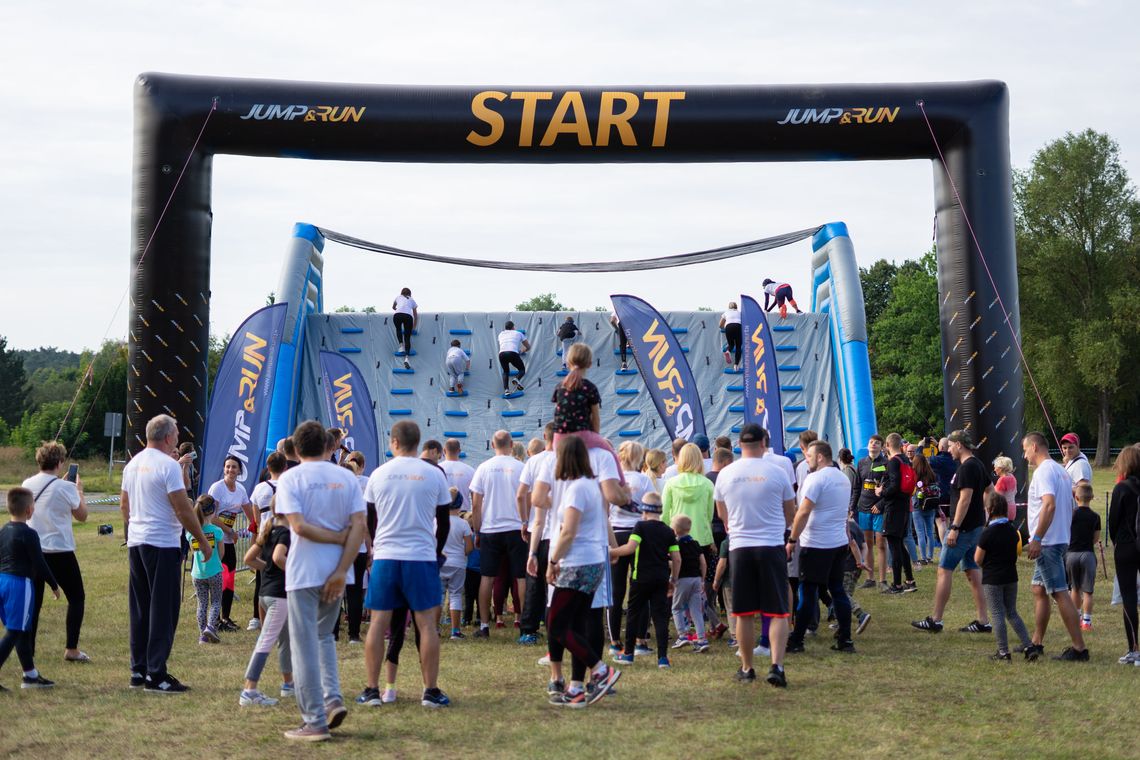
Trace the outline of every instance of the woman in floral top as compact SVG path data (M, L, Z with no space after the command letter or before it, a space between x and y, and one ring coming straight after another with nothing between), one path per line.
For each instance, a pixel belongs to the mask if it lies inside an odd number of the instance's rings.
M570 346L564 357L571 371L561 384L557 386L552 396L552 401L555 405L554 420L554 444L556 452L560 438L570 435L575 435L581 438L589 449L606 449L617 461L617 455L609 441L600 434L600 394L595 384L585 378L585 374L592 364L592 351L586 343L576 343ZM618 472L623 472L619 461ZM621 482L625 484L623 474Z

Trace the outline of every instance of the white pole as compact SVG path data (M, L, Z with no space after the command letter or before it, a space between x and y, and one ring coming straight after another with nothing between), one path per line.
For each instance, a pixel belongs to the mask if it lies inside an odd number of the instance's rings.
M115 436L115 432L114 426L112 426L108 468L108 477L110 478L113 473L113 456Z

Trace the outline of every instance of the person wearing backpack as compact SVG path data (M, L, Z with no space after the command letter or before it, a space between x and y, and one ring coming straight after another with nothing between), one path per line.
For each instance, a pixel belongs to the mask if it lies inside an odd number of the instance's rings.
M916 509L914 513L918 539L918 556L917 561L920 566L933 563L933 553L936 536L935 522L941 500L942 493L938 478L924 453L920 451L913 456L912 465L917 480L915 495Z
M910 500L915 491L917 481L914 470L902 454L902 437L896 433L891 433L884 439L888 458L885 477L876 490L885 516L883 532L890 549L893 583L881 593L898 594L917 591L912 572L911 559L903 543L909 527ZM904 572L906 577L905 586L901 580Z
M1137 642L1137 631L1140 626L1137 609L1137 574L1140 569L1140 485L1140 450L1133 445L1120 450L1115 466L1119 480L1112 491L1108 516L1108 529L1114 548L1115 571L1121 597L1125 632L1129 650L1118 660L1122 664L1132 664L1140 667L1140 647Z
M570 346L574 343L578 341L581 334L581 329L575 323L573 316L567 316L562 324L558 327L557 336L561 344L562 370L567 370L567 357Z

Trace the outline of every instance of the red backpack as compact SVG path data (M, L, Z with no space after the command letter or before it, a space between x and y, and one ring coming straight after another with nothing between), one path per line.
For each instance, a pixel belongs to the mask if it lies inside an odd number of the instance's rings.
M900 490L905 494L909 496L913 495L916 489L917 481L916 475L911 465L907 462L903 456L899 455L898 459L900 470Z

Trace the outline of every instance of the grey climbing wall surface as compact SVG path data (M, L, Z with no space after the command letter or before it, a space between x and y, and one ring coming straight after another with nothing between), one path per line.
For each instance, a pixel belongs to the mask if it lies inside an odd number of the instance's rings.
M317 354L321 349L340 352L359 366L368 383L384 451L391 425L404 418L419 423L423 440L459 436L472 464L489 457L489 438L498 429L510 430L523 444L540 434L554 412L550 399L562 365L556 331L567 315L574 317L594 353L595 365L587 376L600 388L602 433L615 443L632 438L648 448L669 449L669 441L630 354L628 373L619 373L618 343L607 312L495 312L487 313L421 313L408 373L403 367L390 315L351 313L322 314L309 316L297 419L326 419ZM789 315L785 321L772 313L771 320L779 361L786 448L796 449L798 432L809 427L837 445L842 438L839 393L834 376L827 314ZM726 372L719 312L663 312L683 347L699 387L709 436L734 435L742 421L742 375ZM523 358L526 365L525 391L520 398L503 399L497 337L508 319L527 335L532 347ZM472 358L466 398L447 397L444 358L451 339L459 339Z

